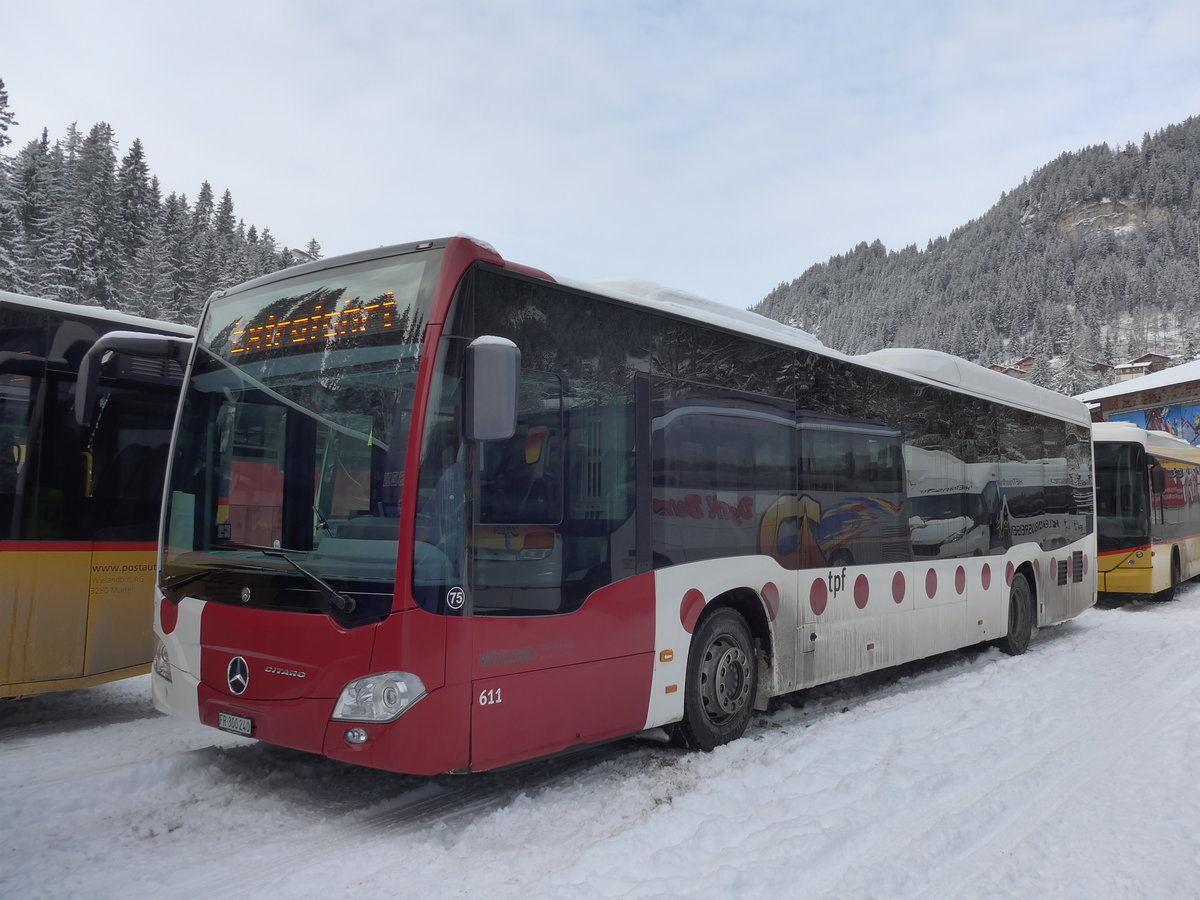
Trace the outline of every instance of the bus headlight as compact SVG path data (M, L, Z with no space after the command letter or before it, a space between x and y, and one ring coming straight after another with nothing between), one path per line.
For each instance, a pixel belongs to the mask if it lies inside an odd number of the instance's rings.
M344 687L335 705L332 718L336 720L386 723L397 719L425 695L426 691L420 678L413 674L402 672L391 672L368 676L354 681Z
M153 674L169 682L172 681L170 658L166 645L160 639L156 644L155 654L152 663L152 670Z

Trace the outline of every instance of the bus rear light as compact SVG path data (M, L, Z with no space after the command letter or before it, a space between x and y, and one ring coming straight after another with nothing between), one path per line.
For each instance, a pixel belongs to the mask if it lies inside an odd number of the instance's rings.
M413 674L402 672L390 672L365 677L351 682L344 687L335 705L332 719L339 721L378 722L385 723L396 720L425 695L426 691L420 678Z
M517 555L518 560L528 561L533 560L543 560L549 558L552 554L554 546L555 536L554 532L532 532L525 535L522 548Z

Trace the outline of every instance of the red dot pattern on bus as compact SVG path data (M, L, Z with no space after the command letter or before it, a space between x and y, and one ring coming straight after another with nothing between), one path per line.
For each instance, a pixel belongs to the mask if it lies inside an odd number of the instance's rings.
M761 593L762 598L766 606L768 615L771 621L775 620L777 616L780 604L780 595L778 587L773 582L769 582L763 586Z
M869 601L869 583L866 575L860 574L856 579L854 587L854 602L858 609L864 609Z
M163 634L168 635L174 631L178 621L178 605L164 598L160 601L159 608L159 616L161 629Z
M692 634L706 602L702 592L694 588L687 591L682 599L680 607L680 622L687 633Z
M686 631L692 633L705 604L704 596L698 589L691 589L684 595L680 609L680 618ZM825 577L817 577L809 585L809 605L815 616L823 615L829 607L830 589ZM762 586L760 594L769 617L773 621L777 618L781 602L780 590L774 582L768 582ZM870 582L866 574L858 574L853 585L853 602L860 611L869 605L871 589ZM906 593L906 580L903 572L898 571L893 574L891 585L892 599L897 604L903 604ZM960 565L955 568L953 584L956 595L966 595L968 578L965 567ZM936 569L928 568L925 574L925 590L928 597L934 600L938 589L938 575ZM990 563L983 563L979 573L980 585L985 592L991 588L993 575ZM1004 574L1006 585L1011 586L1015 572L1014 563L1007 562ZM1082 558L1082 570L1085 575L1089 568L1089 559L1085 554ZM1050 559L1050 571L1056 571L1057 559Z
M823 614L828 604L828 590L824 578L818 578L812 584L810 588L810 606L815 615L819 615Z

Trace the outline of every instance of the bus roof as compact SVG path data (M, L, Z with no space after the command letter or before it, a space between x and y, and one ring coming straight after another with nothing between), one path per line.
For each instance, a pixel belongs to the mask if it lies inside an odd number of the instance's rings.
M191 326L136 316L103 308L67 303L8 292L0 290L0 306L6 306L52 313L65 318L79 318L100 321L124 328L146 331L163 332L176 335L191 337L195 335L196 329Z
M1102 422L1093 424L1093 437L1095 442L1118 443L1138 443L1153 455L1185 462L1200 463L1200 448L1168 432L1156 430L1148 430L1128 422Z
M1007 405L1089 426L1091 418L1087 408L1081 401L982 367L941 351L916 348L889 348L858 356L847 355L825 345L809 333L750 311L735 308L685 292L662 287L650 281L630 280L588 283L552 276L557 283L604 295L745 335L801 348L876 369L926 380Z
M623 279L587 282L559 276L508 262L488 243L462 233L454 237L380 247L316 261L265 275L245 284L215 293L215 297L318 270L425 249L441 248L457 240L469 241L482 250L481 257L502 265L512 265L515 271L534 271L560 285L761 340L802 349L912 379L923 380L1020 409L1052 416L1088 427L1091 416L1082 402L938 351L919 349L888 349L853 357L824 345L810 333L755 313L640 279Z
M1091 426L1091 417L1086 405L1078 400L983 367L940 351L916 348L888 348L859 356L854 359L914 375L1007 405L1047 414L1085 426Z

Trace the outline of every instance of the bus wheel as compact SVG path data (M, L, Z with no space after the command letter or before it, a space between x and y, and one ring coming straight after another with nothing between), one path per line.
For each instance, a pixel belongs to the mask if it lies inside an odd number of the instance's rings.
M1153 599L1157 601L1170 601L1176 598L1178 586L1181 582L1181 568L1179 556L1173 552L1171 561L1170 574L1170 584L1168 588L1153 595Z
M730 608L719 608L703 621L693 639L688 661L683 720L677 728L676 736L685 747L707 751L741 736L748 724L757 683L757 666L752 639L745 621L740 614Z
M1020 655L1026 651L1032 638L1034 618L1033 596L1027 578L1021 573L1016 573L1013 577L1010 593L1010 604L1008 618L1008 633L994 643L998 648L1009 655Z

